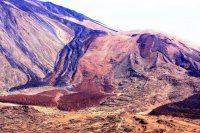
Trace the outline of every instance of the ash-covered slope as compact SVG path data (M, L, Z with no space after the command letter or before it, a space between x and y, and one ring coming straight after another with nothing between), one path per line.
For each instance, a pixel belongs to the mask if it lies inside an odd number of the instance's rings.
M55 106L63 110L75 110L100 104L106 106L122 107L130 111L137 112L151 110L156 107L172 102L183 100L188 97L197 93L200 89L200 52L175 39L159 33L146 32L126 34L122 32L116 32L105 27L99 23L79 13L53 4L48 2L44 3L38 1L22 0L2 0L0 6L1 13L0 16L0 56L2 63L0 77L1 79L0 84L2 89L8 90L5 96L0 96L0 101L30 105ZM55 91L55 93L44 89L53 87L65 89L67 91ZM47 93L50 99L48 104L42 104L46 101L46 93ZM15 95L8 95L12 92L18 93ZM40 93L45 90L45 95ZM30 91L20 91L26 89ZM34 92L34 96L32 93L34 87Z
M92 21L90 22L103 28L105 28L91 19L83 15L76 12L53 4L48 2L44 3L38 1L10 0L4 0L0 2L0 8L1 12L0 19L0 44L1 58L3 66L1 68L1 82L0 84L1 88L11 88L13 87L17 89L16 86L20 86L18 89L30 86L37 86L41 84L46 84L47 80L52 81L52 80L48 79L50 75L53 75L54 71L57 71L58 64L55 64L56 60L59 64L59 54L67 53L66 58L62 57L66 60L63 66L71 68L62 68L69 72L69 71L73 74L76 68L77 60L83 55L92 39L99 35L105 35L106 33L102 31L94 30L87 28L83 25L78 24L62 17L64 16L72 18L78 22L80 21L80 23L85 20ZM72 65L68 67L69 63L68 64L69 60L73 60ZM69 55L70 52L73 55ZM60 74L56 73L58 76Z

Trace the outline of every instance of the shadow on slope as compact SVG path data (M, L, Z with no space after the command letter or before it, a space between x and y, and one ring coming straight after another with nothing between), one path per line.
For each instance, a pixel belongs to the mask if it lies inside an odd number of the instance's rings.
M178 102L170 103L159 107L153 110L148 114L153 115L168 115L178 117L184 117L194 119L200 119L200 93L193 95L186 99L182 101Z

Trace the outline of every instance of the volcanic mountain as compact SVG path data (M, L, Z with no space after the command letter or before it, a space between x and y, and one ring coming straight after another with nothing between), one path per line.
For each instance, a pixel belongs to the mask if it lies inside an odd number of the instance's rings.
M192 113L192 118L195 118L195 114L199 114L199 106L194 106L199 103L200 79L200 51L190 47L182 41L158 32L132 31L134 32L122 32L111 29L101 23L74 11L54 4L49 2L44 2L29 0L0 0L0 52L1 66L0 77L0 102L7 103L13 103L25 105L34 105L52 107L56 107L61 110L70 111L75 111L89 107L102 107L116 109L122 109L130 113L147 112L153 111L149 114L166 115L170 114L170 108L164 109L166 112L161 111L166 107L172 107L171 104L182 111L184 111L183 105L187 109L193 109L196 111L183 113L182 117L187 116ZM188 100L191 105L186 105Z

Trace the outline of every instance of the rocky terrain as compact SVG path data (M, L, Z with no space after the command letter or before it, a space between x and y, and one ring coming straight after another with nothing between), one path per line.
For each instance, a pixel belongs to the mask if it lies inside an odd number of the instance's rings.
M0 76L0 131L5 132L110 132L200 132L200 122L199 118L200 114L199 100L200 84L200 51L190 47L183 41L159 32L151 31L138 31L126 32L116 31L107 27L99 22L74 11L54 4L49 2L44 2L29 0L0 0L0 57L1 61Z
M200 127L200 123L198 123L194 120L188 119L177 118L166 116L157 117L155 116L150 116L139 114L133 114L126 112L121 111L123 110L114 110L111 108L92 108L85 110L73 112L63 112L45 108L22 106L12 106L12 107L3 105L5 106L0 108L1 115L0 120L0 131L5 133L18 132L33 132L37 133L44 132L57 132L61 133L70 132L74 133L79 132L95 132L99 133L103 132L110 133L120 133L129 132L144 133L142 132L151 133L157 133L170 132L177 133L181 132L185 133L192 132L196 132L196 133L200 132L199 125Z

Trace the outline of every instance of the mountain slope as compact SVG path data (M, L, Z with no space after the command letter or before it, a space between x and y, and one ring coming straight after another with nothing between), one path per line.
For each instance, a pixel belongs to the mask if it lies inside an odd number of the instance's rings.
M53 71L54 63L56 60L58 52L63 48L65 44L69 43L73 38L81 36L80 39L84 39L91 34L98 34L98 33L87 28L83 26L72 22L62 18L51 12L45 8L49 3L36 2L32 4L24 0L22 5L20 0L9 0L7 1L1 1L1 13L2 11L1 20L1 53L7 58L4 64L8 64L17 69L11 69L9 65L7 80L5 79L8 83L2 83L3 88L13 87L17 85L12 85L12 81L13 79L11 70L16 72L17 80L22 80L22 82L18 82L18 85L27 83L25 82L39 82L39 80L45 78L49 73ZM82 19L90 19L75 12L71 11L68 15L75 15L76 18L82 16ZM19 76L24 74L27 76ZM1 75L6 75L5 73ZM3 73L5 70L2 70ZM6 69L6 65L4 68ZM45 5L45 7L42 6ZM54 7L57 8L57 6Z
M159 116L161 111L166 108L170 111L169 105L178 108L188 102L187 98L198 95L200 88L200 51L189 47L181 41L175 39L161 33L147 32L130 32L128 33L115 31L88 17L69 9L58 6L48 2L44 2L29 0L1 0L0 5L0 57L2 65L0 73L0 102L27 105L34 105L50 107L55 107L61 110L70 111L75 111L91 107L106 111L116 109L117 115L124 114L121 112L138 113L155 111ZM168 116L168 111L163 114ZM199 100L195 101L199 104Z

